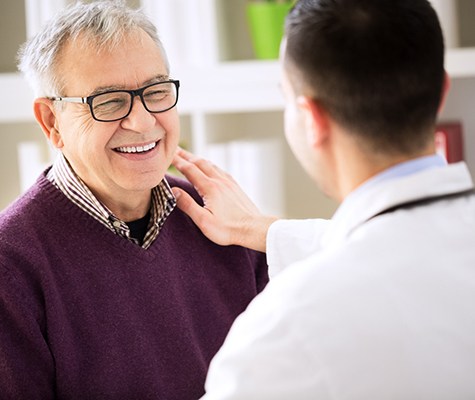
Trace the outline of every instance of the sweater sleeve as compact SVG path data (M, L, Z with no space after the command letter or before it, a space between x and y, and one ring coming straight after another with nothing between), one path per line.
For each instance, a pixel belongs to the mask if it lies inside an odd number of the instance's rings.
M33 307L27 305L28 295L18 282L4 266L0 265L0 389L1 397L7 399L54 399L54 362L45 339L45 334L41 326L41 322L35 312Z

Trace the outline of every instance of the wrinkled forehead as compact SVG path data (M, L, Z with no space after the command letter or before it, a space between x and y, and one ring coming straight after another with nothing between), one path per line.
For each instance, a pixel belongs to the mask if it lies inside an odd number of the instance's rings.
M166 60L161 49L151 37L143 31L139 29L126 34L119 38L115 37L112 41L100 43L92 36L86 32L67 42L61 52L56 72L62 83L62 95L82 96L88 95L99 87L133 88L159 75L167 76L169 72Z

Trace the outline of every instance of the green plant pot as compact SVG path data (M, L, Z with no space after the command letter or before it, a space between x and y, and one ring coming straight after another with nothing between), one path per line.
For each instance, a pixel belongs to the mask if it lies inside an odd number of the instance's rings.
M274 59L278 58L280 45L283 36L285 19L292 6L293 2L281 3L260 2L256 3L251 3L247 4L247 15L254 52L257 59Z

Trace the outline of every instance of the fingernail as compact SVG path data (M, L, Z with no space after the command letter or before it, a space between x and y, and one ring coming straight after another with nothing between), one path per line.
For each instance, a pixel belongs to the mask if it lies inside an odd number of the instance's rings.
M172 192L177 200L178 200L181 195L180 190L173 188L171 188Z

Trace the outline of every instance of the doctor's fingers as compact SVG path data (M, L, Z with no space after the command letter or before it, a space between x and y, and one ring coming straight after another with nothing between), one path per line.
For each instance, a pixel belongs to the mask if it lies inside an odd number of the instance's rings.
M228 181L229 183L236 184L236 183L233 177L225 171L220 168L207 159L199 157L181 148L178 148L172 163L196 188L209 183L209 182L206 178L216 179L219 181Z

